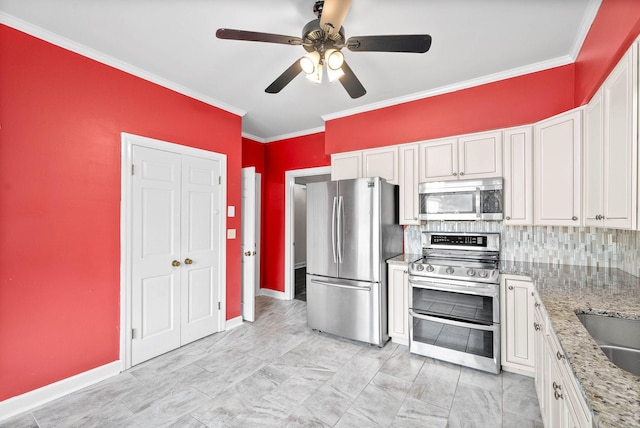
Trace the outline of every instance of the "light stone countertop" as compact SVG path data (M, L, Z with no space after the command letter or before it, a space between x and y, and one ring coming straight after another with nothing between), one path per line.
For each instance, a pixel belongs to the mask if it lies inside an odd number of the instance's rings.
M640 427L640 376L636 376L613 365L606 357L578 319L575 313L589 313L633 319L640 319L640 279L621 270L583 266L539 264L515 262L501 262L501 273L527 275L532 279L548 314L553 328L565 353L594 417L594 425L600 427Z
M406 265L422 257L422 254L404 253L386 260L388 264Z

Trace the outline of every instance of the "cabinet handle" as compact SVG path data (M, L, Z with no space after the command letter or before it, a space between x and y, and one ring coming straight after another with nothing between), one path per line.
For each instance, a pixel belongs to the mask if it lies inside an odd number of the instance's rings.
M509 290L513 290L515 288L511 285L509 285L508 288Z
M534 322L534 328L536 331L540 331L541 327L539 323Z
M506 220L511 220L511 217L510 216L506 216L505 219Z
M578 219L578 217L577 216L573 216L571 219L574 221L577 221Z
M565 358L565 356L564 355L559 352L561 351L557 351L556 356L558 360L561 360Z

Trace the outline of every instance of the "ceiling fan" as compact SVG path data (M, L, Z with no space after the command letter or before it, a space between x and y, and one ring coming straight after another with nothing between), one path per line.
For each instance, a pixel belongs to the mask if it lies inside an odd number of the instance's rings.
M223 28L216 30L216 36L221 39L227 39L296 45L300 45L308 52L288 68L270 85L266 89L266 93L278 93L298 75L303 71L311 81L321 82L324 65L330 81L339 80L349 95L354 99L362 96L367 92L346 62L341 51L345 47L353 52L375 51L380 52L394 52L425 53L430 49L432 39L430 35L382 35L351 37L345 40L345 33L342 25L353 0L326 0L315 2L313 10L318 18L307 23L303 28L301 37Z

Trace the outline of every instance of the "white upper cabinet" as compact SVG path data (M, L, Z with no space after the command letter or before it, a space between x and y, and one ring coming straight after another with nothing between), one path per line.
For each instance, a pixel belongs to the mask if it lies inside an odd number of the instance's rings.
M349 152L345 153L331 154L331 179L334 180L350 179L362 177L362 152Z
M457 138L449 138L420 143L419 182L496 177L502 177L502 135L501 131L496 131L469 135Z
M390 146L381 148L360 151L340 153L331 155L332 160L331 164L332 168L332 180L337 180L367 177L382 177L389 183L394 184L398 184L399 177L398 162L398 146Z
M399 199L399 208L400 224L407 225L419 225L420 221L418 217L419 213L418 187L419 183L418 169L419 169L419 144L400 145L398 149L399 163L399 188L400 192Z
M502 132L496 131L470 135L458 138L458 155L459 159L458 164L459 169L458 173L459 179L469 179L498 177L502 177Z
M398 146L390 146L381 148L362 151L362 177L374 177L378 176L384 178L388 183L395 184L399 184L398 161Z
M539 225L580 226L581 178L581 110L574 110L537 123L534 127L534 224Z
M533 225L533 163L532 130L531 126L515 128L504 130L504 160L503 165L504 223L512 225Z
M600 90L585 108L585 132L584 147L585 187L584 198L585 220L586 225L631 229L636 227L637 175L637 114L634 103L634 93L637 93L637 46L634 44L621 60L605 82Z

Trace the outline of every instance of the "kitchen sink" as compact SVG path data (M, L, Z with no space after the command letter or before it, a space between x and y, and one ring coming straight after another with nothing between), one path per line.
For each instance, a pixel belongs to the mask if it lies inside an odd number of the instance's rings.
M579 319L610 361L617 366L636 375L640 375L640 320L627 319L600 315L582 313L576 315Z

